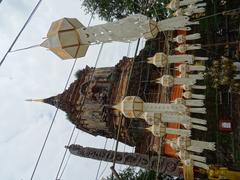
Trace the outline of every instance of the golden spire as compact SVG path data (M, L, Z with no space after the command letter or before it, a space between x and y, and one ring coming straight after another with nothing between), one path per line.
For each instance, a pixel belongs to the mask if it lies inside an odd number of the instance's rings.
M33 102L44 102L44 99L27 99L24 101Z

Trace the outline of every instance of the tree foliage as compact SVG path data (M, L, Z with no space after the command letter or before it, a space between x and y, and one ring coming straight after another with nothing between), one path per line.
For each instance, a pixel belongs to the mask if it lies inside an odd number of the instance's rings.
M135 168L133 168L129 167L125 169L119 173L120 179L123 180L150 180L155 179L155 172L151 171L147 171L140 169L139 171L135 171ZM112 176L111 175L104 179L107 180L112 180ZM113 180L117 180L114 176Z
M155 0L157 1L145 0L85 0L83 1L83 5L85 8L86 12L92 14L96 14L101 18L108 21L112 21L116 19L120 19L125 17L131 14L135 14L139 13L144 14L150 17L152 16L157 17L155 16L162 17L167 16L167 11L165 8L166 4L170 1L168 0Z
M78 79L80 79L83 73L82 70L78 70L75 74L75 77Z
M119 173L120 179L123 180L155 180L156 178L156 173L153 171L149 171L141 169L137 171L136 170L135 168L129 167ZM159 174L158 178L156 179L161 180L171 180L175 179L176 180L181 180L177 178L174 178L165 174ZM103 180L112 180L112 176L111 175L107 177L102 179ZM117 180L114 176L113 179L113 180Z
M240 84L239 80L235 80L234 77L236 77L237 73L240 73L236 71L236 67L233 63L233 61L229 59L224 57L224 58L218 60L214 60L212 65L209 69L207 73L208 77L209 77L211 82L211 86L214 88L226 89L230 89L235 92L240 92Z

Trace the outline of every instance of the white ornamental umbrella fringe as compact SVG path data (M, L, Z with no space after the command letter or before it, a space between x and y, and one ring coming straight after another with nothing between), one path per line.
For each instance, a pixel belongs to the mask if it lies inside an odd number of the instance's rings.
M197 80L204 80L204 75L201 73L195 74L191 74L187 72L186 73L182 73L176 77L181 78L191 78Z
M199 153L202 153L204 149L199 147L193 146L189 146L189 148L188 146L186 150Z
M184 13L185 11L184 15L189 16L194 15L192 14L203 13L205 12L205 8L204 7L208 4L206 3L200 3L198 4L194 4L188 5L186 9L184 9Z
M205 2L201 3L193 4L192 5L199 7L198 8L202 7L206 7L207 5L207 3ZM190 4L190 6L191 6L191 5Z
M205 149L213 151L217 150L215 148L215 143L213 142L207 142L203 141L193 140L189 138L181 137L176 138L168 140L167 138L166 143L171 145L176 151L180 151L178 150L183 149L200 153Z
M157 22L141 14L135 14L119 20L114 22L110 22L103 24L92 26L86 27L80 22L74 18L63 18L57 21L53 22L47 34L47 37L41 45L43 47L45 47L63 59L73 59L85 56L89 46L92 45L102 43L107 43L115 41L120 42L127 42L134 41L140 38L151 39L156 37L159 32L171 30L176 30L184 28L189 29L188 25L199 24L199 22L193 22L189 21L189 17L185 16L173 17Z
M205 106L204 105L204 104L203 100L185 100L186 104L186 106L199 107Z
M155 65L157 67L164 67L168 64L177 63L184 63L193 64L195 60L208 60L208 58L206 57L196 57L192 55L186 55L188 54L182 55L171 55L167 56L165 53L159 52L152 57L147 58L147 63ZM194 68L196 68L195 66Z
M199 99L204 100L206 96L201 94L193 94L193 93L189 91L185 91L182 95L184 98L189 99Z
M199 161L205 163L206 163L206 157L201 156L192 154L189 155L191 160L192 159L195 161Z
M188 74L189 79L190 78L194 78L198 80L204 80L204 75L201 73L197 73L199 74Z
M186 91L191 91L193 89L205 90L206 88L206 86L202 85L191 85L193 86L190 85L186 86L188 85L183 85L181 86L183 90L184 89Z
M205 150L203 149L207 149L208 148L203 148L196 146L190 146L186 148L188 149L186 150L194 152L201 153ZM216 150L211 150L214 151Z
M198 119L197 122L194 118L189 117L191 116L184 115L177 113L160 113L146 112L142 114L140 118L145 120L149 125L158 125L161 123L179 123L183 125L192 126L194 129L194 124L197 124L205 125L206 124L206 120ZM193 124L191 123L195 123ZM193 118L193 121L192 120ZM203 128L204 130L204 127Z
M156 79L156 83L159 83L163 85L161 86L168 87L172 87L174 85L194 85L196 83L196 79L192 78L182 77L178 77L174 78L173 76L169 75L164 75L160 78Z
M206 61L210 59L207 57L195 57L195 60L200 61Z
M189 108L189 110L192 114L193 113L206 114L206 108Z
M182 28L178 28L178 30L183 31L191 31L193 29L190 27L180 27Z
M204 168L202 169L208 170L209 168L210 167L206 164L201 162L193 161L193 165L197 167Z
M170 128L166 128L166 133L169 134L174 134L184 137L190 137L191 135L191 131L190 130L178 129Z
M173 14L173 16L182 16L186 13L185 12L183 8L180 8L176 10Z
M208 129L208 128L204 126L196 125L192 124L192 127L193 129L197 129L203 131L207 131Z
M201 44L190 44L192 45L188 44L183 44L179 45L176 49L175 47L175 50L181 53L186 53L186 51L192 50L196 50L201 49Z
M180 30L184 27L185 27L189 25L196 25L200 23L198 21L194 22L189 21L190 18L186 16L177 16L179 17L171 18L159 21L158 23L158 27L159 31L163 31L176 30Z
M143 106L143 112L154 112L158 113L165 112L185 112L187 109L187 107L181 104L170 104L164 103L166 104L162 103L164 104L158 103L144 103Z
M192 78L197 80L201 80L205 78L204 77L202 73L192 74L191 75L188 71L187 73L184 69L184 71L180 73L177 77L180 78Z
M146 129L150 131L153 135L157 137L161 137L165 135L166 134L173 134L185 137L190 137L191 135L191 131L189 130L181 129L167 128L162 124L158 125L153 125L147 128Z
M162 53L163 54L162 57L165 58L165 57L167 58L167 62L170 64L175 63L183 63L194 64L194 63L196 60L205 61L209 59L208 57L196 57L193 55L188 54L176 55L171 55L167 56L166 54Z
M190 124L192 123L205 125L207 123L206 120L201 119L197 118L193 118L187 115L183 115L178 113L155 113L145 112L142 118L146 120L148 123L149 121L154 119L155 120L154 122L159 123L161 120L161 122L176 123L186 124ZM149 124L152 125L153 125L153 123ZM152 122L154 121L151 121Z
M187 98L187 100L180 98L176 98L173 102L176 104L183 104L187 106L200 107L204 106L204 104L203 100L192 99L188 100Z
M214 151L216 150L215 143L213 142L208 142L195 140L191 140L191 145L194 146L201 147L201 148L209 150Z
M179 44L184 43L187 41L192 40L196 40L201 38L201 35L198 33L194 33L196 34L184 35L179 35L174 38L173 37L173 41L179 43Z
M203 131L207 131L207 128L204 126L197 125L191 124L183 124L183 126L187 129L197 129Z
M202 119L197 118L193 118L192 116L191 121L192 123L206 125L207 123L207 121Z
M204 0L181 0L183 1L179 1L180 6L185 6L198 3L198 2L202 2ZM179 0L177 0L177 1L178 1Z
M192 166L190 165L205 169L206 170L210 169L208 168L210 167L206 164L201 162L195 161L189 158L189 159L182 160L180 161L184 164L182 165L188 166Z
M195 155L185 150L181 150L177 153L176 153L183 163L187 160L193 163L194 166L200 167L206 169L208 166L204 163L206 163L206 157Z
M187 6L191 4L195 4L199 2L201 2L204 0L181 0L183 1L177 0L173 0L165 7L168 8L174 11L178 9L183 6Z
M189 71L205 71L206 70L206 66L200 65L195 65L193 66L189 66Z
M173 13L174 16L181 16L185 15L188 16L192 16L193 14L204 13L206 11L205 8L201 7L197 8L195 6L194 10L190 5L190 7L183 9L185 8L180 8Z
M204 13L206 11L204 7L206 6L206 3L201 3L197 4L192 4L187 6L187 8L180 8L176 10L173 14L175 16L181 16L185 15L188 16L192 16L193 14Z
M183 104L165 103L145 103L140 97L134 96L126 96L121 102L116 105L115 105L112 107L122 112L123 115L128 118L138 118L142 117L145 112L162 113L170 112L177 113L184 113L186 112L188 108L184 105Z
M186 73L194 71L205 71L206 70L206 66L200 65L194 65L182 64L176 67L176 69L182 73Z
M186 77L187 78L181 77L178 78L177 76L175 79L174 77L174 84L181 85L194 85L196 82L196 78Z
M161 118L162 122L171 122L169 123L174 122L179 123L188 124L192 123L205 125L206 124L206 120L195 118L193 118L187 115L185 115L174 113L162 113Z
M162 114L160 113L148 112L146 112L142 114L140 118L145 120L146 121L148 125L158 125L162 122L164 122L162 118Z
M187 151L188 150L180 149L180 151L175 154L182 160L191 159L195 161L197 161L206 162L206 158L202 156L194 155L194 154Z

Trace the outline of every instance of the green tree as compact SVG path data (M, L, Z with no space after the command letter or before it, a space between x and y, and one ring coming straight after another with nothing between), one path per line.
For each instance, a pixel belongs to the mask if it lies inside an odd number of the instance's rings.
M85 8L86 12L92 14L96 14L101 18L108 21L112 21L115 19L120 19L126 17L127 15L141 13L146 15L150 17L155 17L162 18L168 16L168 12L165 8L166 4L170 1L168 0L154 0L156 1L150 0L100 0L102 1L96 0L85 0L83 1L83 5Z
M137 171L136 170L135 168L129 167L119 173L120 179L123 180L155 180L156 178L156 173L153 171L149 171L141 169ZM181 179L175 178L174 178L165 174L159 174L158 180L171 180L176 179L174 180L179 180ZM112 176L110 175L107 177L102 179L105 180L112 180ZM113 179L113 180L117 180L114 176Z

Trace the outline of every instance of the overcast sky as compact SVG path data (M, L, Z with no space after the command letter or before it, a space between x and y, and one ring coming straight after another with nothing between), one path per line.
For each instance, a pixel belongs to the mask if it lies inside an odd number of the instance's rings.
M0 68L0 96L1 100L0 117L0 179L9 180L25 180L30 179L32 172L53 116L56 108L44 104L24 102L24 100L30 98L39 98L52 96L62 92L64 87L73 62L72 60L62 61L52 53L43 48L30 49L30 50L13 53L8 56L5 62ZM69 0L65 1L55 0L43 0L43 1L33 18L17 42L13 49L39 44L45 36L52 22L63 17L73 17L77 18L85 25L87 25L91 15L86 15L79 0ZM59 111L55 122L35 175L33 179L40 180L44 180L55 179L56 174L65 149L64 148L68 141L73 125L65 119L65 113ZM0 57L2 57L9 47L11 43L37 2L37 0L4 0L0 5ZM73 180L89 180L95 179L98 165L97 161L71 156L68 166L64 174L62 179ZM104 46L98 67L111 66L115 65L121 58L127 54L128 44L118 43L105 44ZM91 136L85 133L80 132L77 143L86 146L92 146L100 148L104 147L105 138ZM81 69L87 64L92 67L95 62L99 46L92 46L88 51L86 57L79 59L74 71ZM131 44L131 55L132 57L137 42ZM96 16L91 25L102 23ZM113 141L108 140L108 149L112 148ZM118 150L123 150L124 146L122 144ZM105 175L110 173L108 167ZM101 167L105 168L105 162ZM128 152L133 149L127 148ZM70 82L74 80L73 75ZM144 43L140 45L143 47Z

